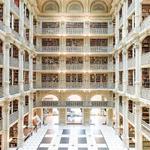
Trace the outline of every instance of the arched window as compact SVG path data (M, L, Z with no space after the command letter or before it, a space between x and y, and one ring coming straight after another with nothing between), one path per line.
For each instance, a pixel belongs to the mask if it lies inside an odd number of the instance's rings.
M94 1L91 5L91 13L105 13L109 10L108 9L105 3L100 1Z
M50 2L46 2L43 7L43 12L46 13L48 12L53 13L58 13L59 11L59 6L57 2L53 1L48 1Z
M79 13L83 12L83 7L81 3L79 2L72 2L68 4L67 8L67 12L70 13Z

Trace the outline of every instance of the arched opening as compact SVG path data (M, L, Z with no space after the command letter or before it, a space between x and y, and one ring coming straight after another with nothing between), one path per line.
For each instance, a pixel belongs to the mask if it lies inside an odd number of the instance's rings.
M59 112L58 108L52 108L46 107L48 108L43 108L43 118L44 124L53 123L58 123ZM50 94L51 95L47 95L41 100L44 101L59 101L58 97L54 95Z
M98 124L102 122L105 122L105 117L104 117L106 114L106 109L104 108L92 108L90 114L90 118L91 124ZM103 101L106 99L101 95L93 95L95 96L91 97L91 101Z
M59 11L59 6L57 2L55 1L50 1L46 2L43 6L43 12L46 13L58 13Z
M70 13L82 13L83 11L83 6L80 2L76 1L74 1L70 2L67 6L67 12Z
M104 13L108 12L108 10L107 6L104 2L100 1L94 1L91 5L90 11L92 12L90 13Z
M82 111L83 113L82 108L67 108L67 124L82 124L82 117L83 117L82 113ZM80 101L83 99L78 95L71 95L66 99L69 101Z

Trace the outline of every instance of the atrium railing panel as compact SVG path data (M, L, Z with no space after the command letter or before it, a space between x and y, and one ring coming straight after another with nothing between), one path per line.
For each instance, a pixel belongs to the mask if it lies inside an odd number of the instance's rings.
M11 67L15 67L18 68L19 66L19 59L18 58L10 57L10 65Z
M69 70L82 70L83 68L83 64L66 64L66 69Z
M10 115L9 122L10 126L13 122L17 121L17 120L19 116L18 111L15 112L11 114Z
M143 53L141 57L142 57L141 60L141 64L144 65L149 65L150 63L150 52L146 53Z
M78 35L83 34L84 29L82 28L66 28L66 34L68 34L75 35L73 34Z
M9 87L9 91L11 95L19 93L19 85L10 85Z
M113 48L114 47L108 46L91 46L90 48L90 52L95 52L93 53L100 52L111 52Z

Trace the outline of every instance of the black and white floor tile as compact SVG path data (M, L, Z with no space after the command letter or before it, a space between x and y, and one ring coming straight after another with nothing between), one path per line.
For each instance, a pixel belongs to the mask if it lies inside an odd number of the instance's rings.
M100 129L98 130L93 129L89 130L88 128L80 127L81 128L77 127L69 128L63 127L65 128L59 129L59 132L54 130L55 129L48 129L40 144L38 148L38 150L109 150L106 142L104 138Z

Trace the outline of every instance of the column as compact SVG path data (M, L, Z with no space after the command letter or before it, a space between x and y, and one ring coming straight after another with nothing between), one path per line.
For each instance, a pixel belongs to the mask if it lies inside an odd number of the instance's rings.
M59 108L59 124L62 125L66 125L67 119L67 108Z
M91 109L89 108L84 108L82 109L83 113L82 111L83 115L83 125L90 125L90 115Z
M128 127L129 129L128 124L128 101L127 97L124 96L123 99L122 103L123 101L123 140L126 147L129 148L129 132Z
M116 61L115 66L115 90L118 91L119 83L119 55L117 50L115 53L115 63Z
M7 98L4 102L2 114L3 118L3 136L2 149L4 150L8 150L9 148L9 141L8 143L9 139L9 108L10 110L9 106L9 102Z
M3 20L4 18L4 24L9 27L10 27L10 0L5 0L4 7L4 15Z
M24 85L23 87L24 82L23 71L24 66L24 62L23 59L24 55L23 46L19 51L19 87L21 94L24 90Z
M127 92L128 78L128 73L127 60L127 54L125 46L123 49L123 92L126 93Z
M86 54L90 52L90 38L89 37L85 37L84 40L84 46L83 44L84 48L84 53L86 53ZM89 32L90 32L90 31L89 30Z
M64 19L62 18L60 29L61 29L61 34L64 35L66 34L66 22L62 20Z
M123 9L122 13L123 11L123 38L126 38L127 32L127 0L126 0L123 2L123 6L122 11Z
M136 97L140 97L141 90L142 78L141 62L141 57L142 45L140 41L136 41L135 46L134 44L135 52L135 93Z
M29 32L30 36L29 34L30 42L31 46L33 46L33 13L31 11L29 19L30 25L30 34Z
M19 29L20 34L23 39L24 37L24 0L20 0L20 4L19 8L20 16Z
M119 7L115 6L115 20L116 24L115 29L115 36L116 34L115 39L116 39L115 42L116 40L115 45L116 49L117 48L119 41L119 15L118 8Z
M29 126L32 127L33 113L33 95L32 91L29 95Z
M135 0L135 23L136 21L135 26L135 31L138 33L140 29L140 25L142 20L142 7L141 0Z
M66 70L66 55L62 55L61 57L60 55L59 62L59 70L64 71Z
M87 37L88 34L90 34L90 22L89 21L85 21L84 24L84 33Z
M107 111L107 125L113 127L113 109L112 108L108 108Z
M115 94L115 130L118 135L119 135L119 121L120 123L119 114L119 94Z
M142 107L140 106L140 102L135 102L135 150L143 150L142 141Z
M30 54L29 57L29 80L30 86L30 90L33 90L33 54Z
M9 56L10 45L9 38L7 38L3 45L4 46L3 50L4 49L3 53L4 51L3 64L4 68L3 69L3 75L4 89L3 87L4 92L4 96L7 97L9 96L9 59L10 61Z
M21 147L23 147L24 139L24 134L23 130L24 122L24 105L25 99L24 98L24 94L21 94L18 104L18 111L19 115L18 120L18 145L19 149Z

